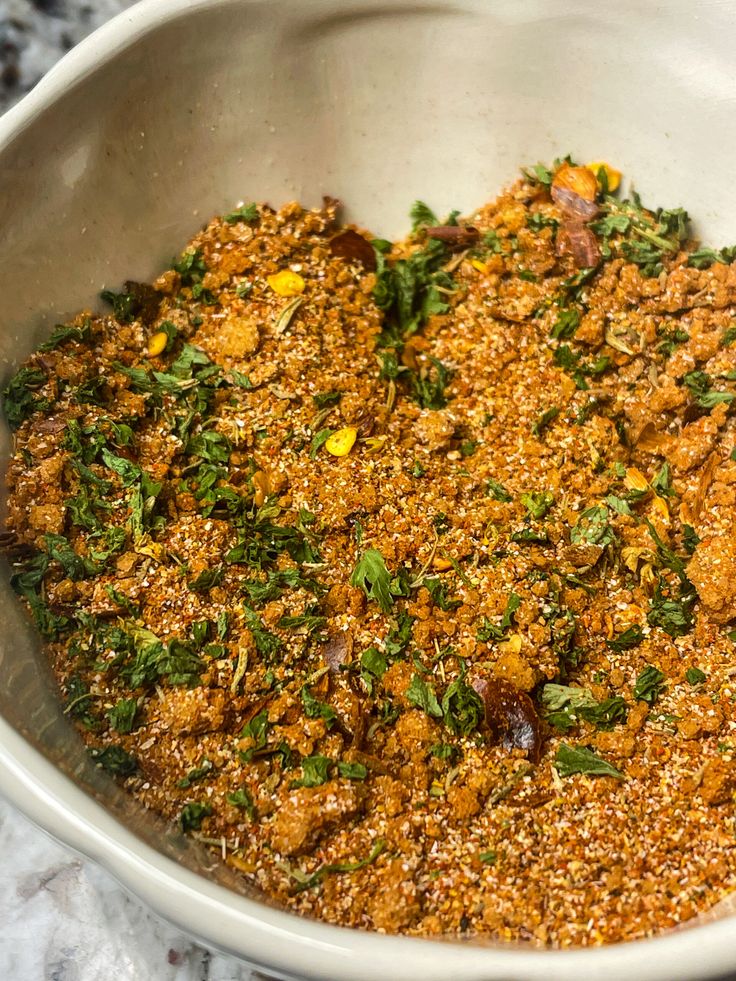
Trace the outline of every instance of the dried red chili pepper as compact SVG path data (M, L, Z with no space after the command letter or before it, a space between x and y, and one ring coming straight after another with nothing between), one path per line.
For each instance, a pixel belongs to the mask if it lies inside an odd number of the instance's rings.
M348 229L333 237L329 244L332 255L349 261L357 261L363 264L366 269L374 272L377 264L375 250L369 241L354 230Z
M484 703L485 721L494 738L506 748L520 748L527 751L532 762L538 762L541 754L541 723L531 699L528 695L509 683L500 679L476 676L469 681Z

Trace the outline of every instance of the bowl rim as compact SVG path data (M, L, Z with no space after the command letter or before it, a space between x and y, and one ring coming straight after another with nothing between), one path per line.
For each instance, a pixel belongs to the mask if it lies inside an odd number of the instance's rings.
M440 940L394 936L336 926L283 911L235 893L182 866L144 842L77 785L0 716L0 792L46 834L106 869L125 889L170 922L209 945L261 968L297 977L352 981L433 981L452 977L454 981L486 981L495 976L529 981L581 981L632 978L653 981L714 977L736 966L733 918L729 916L652 938L599 947L544 950L513 946L484 946ZM140 0L89 35L53 66L34 88L0 118L0 182L2 178L2 153L67 91L95 74L120 52L166 24L203 9L265 2L261 0ZM384 0L300 0L316 7L386 7ZM446 0L446 5L467 10L481 6L478 0ZM403 0L404 5L420 4L423 0Z

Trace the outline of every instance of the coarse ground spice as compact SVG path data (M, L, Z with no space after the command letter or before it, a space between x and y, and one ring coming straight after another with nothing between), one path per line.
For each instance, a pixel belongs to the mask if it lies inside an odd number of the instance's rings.
M6 390L5 410L15 432L6 545L17 566L15 584L39 624L69 714L96 758L140 800L206 842L261 889L296 912L340 924L417 935L459 934L558 946L597 944L648 936L679 924L718 902L736 885L734 833L736 667L728 624L736 615L735 461L736 275L729 251L694 250L683 211L652 212L603 192L615 172L566 163L536 169L459 225L414 207L415 232L402 244L376 243L337 224L335 201L318 211L248 206L208 225L152 288L130 283L112 301L115 316L81 315L30 358Z

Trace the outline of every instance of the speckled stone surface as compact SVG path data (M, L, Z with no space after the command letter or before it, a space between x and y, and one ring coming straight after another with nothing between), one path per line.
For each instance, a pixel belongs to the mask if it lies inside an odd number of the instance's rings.
M236 981L254 981L257 977L238 961L203 949L154 915L123 891L105 871L79 858L45 836L0 798L0 980L5 981ZM131 5L132 0L0 0L0 114L21 98L66 51L109 18Z
M4 111L33 86L52 65L67 51L93 30L119 12L132 5L133 0L9 0L0 0L0 112Z

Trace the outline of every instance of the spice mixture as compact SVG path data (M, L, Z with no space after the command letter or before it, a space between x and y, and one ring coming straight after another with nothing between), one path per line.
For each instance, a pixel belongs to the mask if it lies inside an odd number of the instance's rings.
M66 706L94 757L140 800L210 846L266 893L298 913L340 924L417 935L464 935L563 946L621 941L665 931L713 905L736 886L734 835L736 659L728 623L736 617L736 268L733 250L695 249L683 209L652 212L615 194L621 176L607 165L576 166L568 159L531 171L495 201L466 218L439 219L417 201L409 239L396 245L338 225L336 201L316 211L248 205L209 224L152 287L128 282L107 316L84 314L57 330L8 383L4 411L15 434L5 546L16 567L14 582L43 636Z

